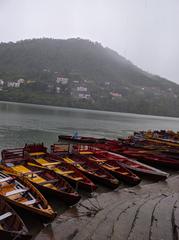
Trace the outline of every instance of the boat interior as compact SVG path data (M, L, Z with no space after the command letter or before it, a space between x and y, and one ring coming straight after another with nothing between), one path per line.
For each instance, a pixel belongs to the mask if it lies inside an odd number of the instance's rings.
M30 206L41 209L45 207L46 206L42 206L42 202L30 189L30 188L21 182L20 179L13 175L7 174L3 172L0 172L0 195L4 197L6 197L10 200L12 200L25 205L28 206Z

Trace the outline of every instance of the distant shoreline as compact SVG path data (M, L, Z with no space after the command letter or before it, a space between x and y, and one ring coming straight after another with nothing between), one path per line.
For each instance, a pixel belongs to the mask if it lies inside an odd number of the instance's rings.
M150 115L137 113L125 112L119 112L106 110L90 109L84 108L70 107L64 106L60 106L45 104L34 103L24 102L10 101L6 101L0 100L0 103L18 104L23 105L35 106L39 106L45 108L50 108L61 109L68 110L68 109L76 111L80 111L91 112L106 113L110 114L112 113L116 115L120 115L127 116L130 114L132 114L134 116L138 117L138 116L142 117L153 118L161 118L161 119L165 118L174 119L178 120L179 118L179 117L166 116Z

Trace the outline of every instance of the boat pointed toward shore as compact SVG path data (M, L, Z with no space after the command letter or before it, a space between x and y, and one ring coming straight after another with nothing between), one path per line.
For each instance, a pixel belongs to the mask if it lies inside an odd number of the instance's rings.
M32 237L29 233L27 228L24 223L20 217L8 203L7 205L7 202L1 198L0 199L0 239L5 240L16 240L14 239L21 240L30 240Z
M34 164L35 164L44 168L47 168L54 171L54 172L58 174L64 178L75 187L75 189L81 188L87 191L92 192L98 187L88 178L83 174L76 168L70 164L65 162L61 159L60 158L56 159L52 154L47 153L46 148L42 145L38 144L34 144L30 145L30 144L25 146L24 151L26 151L33 160Z
M38 216L44 218L42 219L52 220L55 218L56 214L51 207L47 201L41 193L24 177L18 175L8 171L7 167L0 165L0 185L1 183L0 192L0 196L13 205L28 211Z

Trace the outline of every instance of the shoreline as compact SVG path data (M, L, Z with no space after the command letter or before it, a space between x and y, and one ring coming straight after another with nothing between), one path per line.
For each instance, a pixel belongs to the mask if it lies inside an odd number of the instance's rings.
M80 108L74 107L60 106L44 104L34 103L25 102L7 101L0 100L0 103L4 103L18 105L18 104L23 106L26 105L36 107L36 106L38 107L47 108L45 109L51 108L62 110L68 110L68 109L72 111L78 111L91 112L105 114L110 114L122 116L127 116L132 115L132 116L137 118L138 117L146 118L157 119L172 119L179 120L179 117L165 116L158 115L144 114L140 113L126 112L121 112L106 110L94 109Z
M179 235L179 175L173 175L168 178L168 180L155 183L148 183L130 188L122 188L111 192L98 194L89 199L87 199L66 211L61 215L57 216L54 222L50 224L39 233L35 239L36 240L59 240L59 235L62 240L70 240L68 239L79 240L91 239L96 240L123 240L128 239L132 240L147 239L159 240L157 239L169 240L178 239Z

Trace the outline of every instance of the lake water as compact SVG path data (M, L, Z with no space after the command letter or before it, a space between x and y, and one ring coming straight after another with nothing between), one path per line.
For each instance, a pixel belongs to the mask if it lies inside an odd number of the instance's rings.
M136 130L159 129L172 129L178 132L179 128L179 119L175 118L158 117L142 115L96 111L76 109L26 104L14 103L0 102L0 150L5 148L22 147L26 143L34 143L43 142L48 146L56 142L59 134L72 134L78 129L79 134L89 136L113 138L127 136ZM30 215L23 215L23 219L34 237L38 234L38 232L44 228L44 224ZM55 198L47 199L57 212L59 213L63 212L66 208L58 199L58 202ZM46 229L44 231L50 240L53 231ZM104 188L100 187L97 193L108 191Z
M59 134L68 134L72 135L78 129L79 134L89 136L114 138L116 137L127 136L136 130L159 129L172 129L178 132L179 128L179 119L177 118L160 117L143 115L99 111L76 109L37 105L14 103L0 102L0 149L7 148L20 147L27 143L43 142L48 146L53 143L57 142L57 138Z

